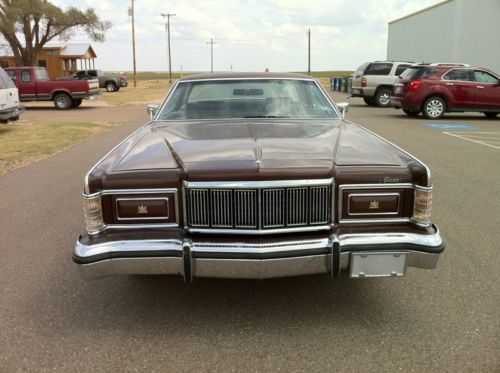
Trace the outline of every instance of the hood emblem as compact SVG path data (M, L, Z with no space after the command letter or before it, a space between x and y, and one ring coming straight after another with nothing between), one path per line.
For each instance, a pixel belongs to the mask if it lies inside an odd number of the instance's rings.
M374 201L370 201L369 204L369 208L370 210L375 209L379 209L379 201L375 200Z
M148 214L147 206L143 205L139 205L138 207L137 205L137 214Z
M262 149L260 145L255 141L254 153L255 159L256 164L260 166L261 163L262 165Z

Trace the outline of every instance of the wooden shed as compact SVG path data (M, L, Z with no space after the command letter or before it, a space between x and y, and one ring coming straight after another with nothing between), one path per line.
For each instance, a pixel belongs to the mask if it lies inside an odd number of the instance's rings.
M37 56L37 60L36 65L40 67L46 67L50 78L55 79L64 76L69 76L78 70L85 69L95 69L95 59L97 55L90 44L72 43L66 43L64 44L49 44L45 45ZM16 67L15 59L11 50L4 47L0 52L0 67Z

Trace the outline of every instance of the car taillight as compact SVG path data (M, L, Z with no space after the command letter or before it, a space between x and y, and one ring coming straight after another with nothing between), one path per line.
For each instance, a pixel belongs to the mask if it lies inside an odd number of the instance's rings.
M362 77L361 82L361 87L366 87L367 85L367 81L365 77Z
M102 211L101 196L100 194L96 195L83 195L83 200L84 214L86 226L86 229L89 234L94 234L98 233L105 228Z
M125 80L125 76L124 75L120 75L119 79L121 80Z
M415 80L411 82L409 87L409 91L416 91L420 86L422 82L420 81L422 80Z
M425 187L415 186L414 202L414 206L412 219L417 225L426 227L430 226L431 222L432 198L432 187Z

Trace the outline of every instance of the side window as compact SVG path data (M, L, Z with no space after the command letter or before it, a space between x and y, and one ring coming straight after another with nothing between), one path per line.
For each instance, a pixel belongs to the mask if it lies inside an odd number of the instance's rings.
M21 81L24 83L29 83L33 80L31 80L31 75L29 70L22 70L21 73Z
M85 72L83 71L79 71L75 74L77 78L81 79L85 76Z
M364 73L364 75L389 75L393 65L392 63L371 63L367 68Z
M490 74L486 72L482 71L474 71L474 80L477 82L485 83L489 83L498 84L499 82L499 80L497 78Z
M469 70L455 69L453 69L446 73L443 77L446 80L467 81L473 81L471 74Z
M13 82L16 82L16 72L11 70L7 71L6 72L10 78L11 78Z
M88 72L88 76L89 75L93 77L96 77L97 75L97 71L95 70L89 70Z
M11 79L8 73L2 69L0 69L0 80L2 83L2 87L5 88L16 88L15 84L14 83Z
M397 67L395 72L395 76L399 76L411 65L402 64Z

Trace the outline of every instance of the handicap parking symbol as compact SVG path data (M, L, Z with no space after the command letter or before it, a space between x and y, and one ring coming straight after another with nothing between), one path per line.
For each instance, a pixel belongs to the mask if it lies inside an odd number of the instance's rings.
M446 130L458 130L456 129L465 130L473 130L478 128L474 126L469 124L449 123L429 123L431 124L426 124L426 127L435 129Z

